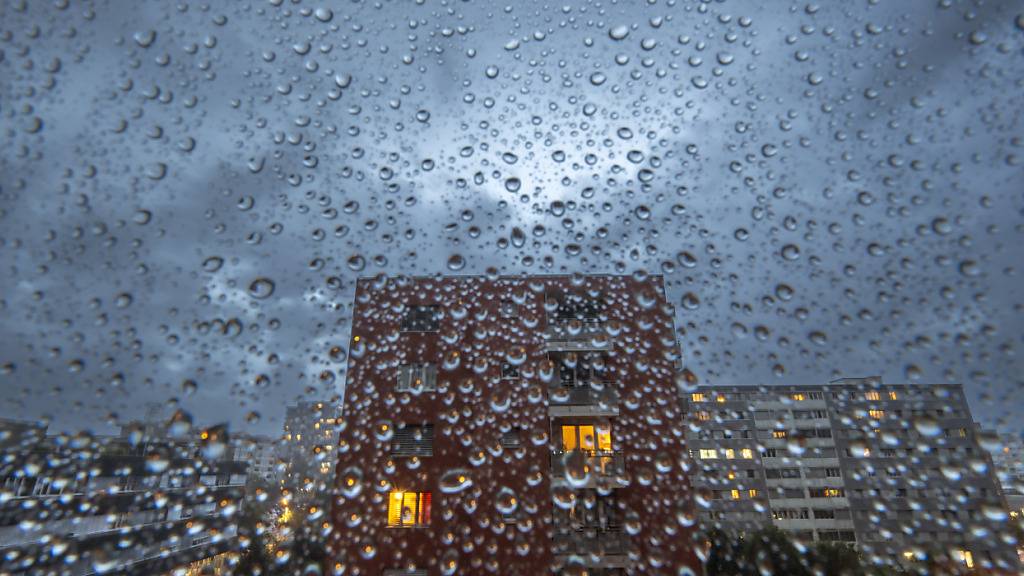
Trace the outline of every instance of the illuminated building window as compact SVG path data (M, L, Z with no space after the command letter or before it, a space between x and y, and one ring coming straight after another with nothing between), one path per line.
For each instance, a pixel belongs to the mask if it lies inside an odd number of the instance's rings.
M773 430L772 433L772 438L779 439L783 439L787 438L788 435L786 430Z
M866 400L872 401L876 401L880 400L880 393L876 391L869 391L871 392L866 392L865 395Z
M727 459L735 459L735 450L731 448L728 448L724 450L726 460Z
M806 395L803 393L794 393L790 395L790 398L795 401L802 401L806 400Z
M595 425L565 425L561 426L562 440L562 450L566 452L579 450L589 452L608 452L613 451L610 424L597 424Z
M717 450L713 449L699 449L699 457L702 459L717 459L718 455Z
M962 563L968 568L974 568L974 564L973 555L971 551L967 550L957 550L957 559Z
M389 493L388 508L388 516L387 523L388 527L408 527L425 526L430 524L431 492L415 492L393 491Z
M400 392L411 391L436 391L437 368L435 364L407 364L399 367L398 372L398 379L396 390Z
M748 489L748 496L751 498L756 498L758 495L758 490L756 489Z
M716 402L721 403L727 402L726 401L726 397L723 395L718 395L716 398Z
M868 415L872 418L878 420L876 419L881 419L885 417L885 411L883 410L873 409L868 411Z
M710 412L706 411L698 411L697 413L696 411L696 416L697 420L702 421L706 421L710 420L711 416Z
M704 393L692 393L691 396L691 400L694 402L704 402L706 401L706 397Z
M896 391L889 391L888 394L890 400L896 400L898 399L898 395Z
M746 459L753 459L753 453L752 449L748 448L745 448L741 449L741 458Z
M739 500L740 498L740 491L737 489L733 489L729 492L731 493L731 498L734 500Z
M958 431L959 437L964 438L968 437L968 432L967 428L959 428Z

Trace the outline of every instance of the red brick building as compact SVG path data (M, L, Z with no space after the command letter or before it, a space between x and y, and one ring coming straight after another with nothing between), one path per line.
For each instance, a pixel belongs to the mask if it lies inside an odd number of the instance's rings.
M599 575L700 573L693 540L694 512L687 474L690 466L675 382L678 362L672 311L665 298L661 276L536 276L528 277L363 278L357 285L338 466L328 573L360 575L404 574Z

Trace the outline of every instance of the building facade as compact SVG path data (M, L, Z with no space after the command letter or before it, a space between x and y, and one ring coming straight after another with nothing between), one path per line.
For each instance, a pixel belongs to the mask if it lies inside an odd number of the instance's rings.
M234 452L234 460L248 463L248 475L249 481L260 481L264 483L275 483L278 476L278 442L265 435L232 435L232 445Z
M286 412L282 435L277 454L282 464L277 479L283 484L293 490L311 496L326 495L333 483L334 475L335 456L333 452L337 433L337 420L339 416L337 407L322 401L305 401L286 407Z
M698 465L692 478L702 509L700 517L702 528L741 532L773 524L802 542L844 542L856 546L871 560L909 565L936 551L946 554L965 571L1015 573L1019 568L1013 545L1003 539L1009 532L1005 503L990 458L979 442L978 430L960 385L884 385L880 378L842 379L826 385L800 386L721 386L696 388L681 400L691 422L686 441Z
M344 409L338 446L337 489L328 573L352 575L409 574L491 574L531 576L546 574L676 574L688 568L700 573L694 543L695 514L686 472L690 467L675 383L677 360L672 311L665 299L661 277L583 276L526 277L365 278L357 284Z
M118 437L58 436L38 438L5 448L0 466L0 574L19 573L82 576L94 574L159 574L174 569L188 570L194 565L219 566L238 548L237 529L231 514L243 504L246 464L232 460L221 429L190 432L177 438L149 436L142 424L126 428Z

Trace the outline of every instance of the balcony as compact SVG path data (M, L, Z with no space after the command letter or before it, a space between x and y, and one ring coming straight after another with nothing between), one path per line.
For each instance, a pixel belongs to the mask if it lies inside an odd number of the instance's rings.
M549 387L549 415L553 417L574 416L617 416L619 412L619 396L617 390L617 384L613 382L593 382L585 385L571 386L556 385Z
M548 352L561 351L594 351L609 350L611 346L611 340L602 322L594 321L567 320L563 321L550 319L544 334L546 342L546 348Z
M602 568L629 568L628 557L628 542L626 537L620 529L614 528L584 528L580 530L557 531L554 536L552 550L556 557L563 562L570 556L580 557L586 566Z
M625 476L625 463L623 451L572 451L570 452L553 452L551 456L551 480L553 486L565 484L575 489L596 488L600 485L611 488L626 486Z

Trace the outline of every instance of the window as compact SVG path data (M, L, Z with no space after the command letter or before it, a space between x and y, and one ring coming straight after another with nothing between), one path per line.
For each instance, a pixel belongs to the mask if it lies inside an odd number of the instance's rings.
M763 450L761 454L763 458L772 458L777 457L777 452L775 448L768 448Z
M958 431L959 437L964 438L968 437L968 432L967 428L959 428Z
M785 430L773 430L772 433L772 438L779 439L784 439L788 437L787 431Z
M387 527L407 527L426 526L430 524L430 514L431 492L414 492L394 491L389 493Z
M831 509L814 509L813 514L815 519L835 519L835 511Z
M744 448L742 449L741 450L741 458L746 459L751 459L753 458L753 454L752 449L748 448Z
M718 455L717 454L717 450L713 449L699 449L699 455L700 459L717 459Z
M410 391L436 391L437 368L435 364L406 364L399 367L398 374L398 381L396 390L401 392Z
M732 448L727 448L725 449L724 450L725 458L728 459L735 459L735 450Z
M737 489L733 489L730 491L731 497L734 500L739 500L740 498L740 491Z
M832 430L827 428L816 429L816 436L820 438L832 438Z
M706 400L706 395L703 393L692 393L691 396L691 400L694 402L705 402Z
M726 401L726 397L723 395L719 395L714 399L719 403L725 403Z
M395 429L391 444L391 454L395 456L432 456L433 439L434 435L433 424L425 424L421 425L408 425Z
M888 394L890 400L896 400L898 399L898 395L896 391L889 391Z
M562 443L562 449L566 452L579 450L590 452L600 451L605 452L612 452L611 428L610 424L598 424L594 425L561 425Z
M974 568L974 561L972 552L968 550L956 550L956 556L957 560L964 564L968 568Z
M772 509L772 515L774 520L801 519L809 519L809 514L807 509L795 509L783 508L781 509Z
M823 399L823 393L821 392L809 392L808 394L808 398L812 400L819 400Z
M518 317L518 307L513 301L509 300L503 300L500 304L500 317L508 319L509 318L514 318Z
M440 307L435 305L415 305L407 307L401 326L401 330L405 332L431 332L439 330Z
M711 416L709 411L700 410L696 412L696 416L697 420L702 421L709 421Z
M758 495L758 490L756 489L748 489L748 497L751 498L756 498Z
M868 411L869 417L878 420L885 418L885 410L873 409Z
M806 400L806 395L803 393L794 393L790 395L790 398L795 401L802 401Z
M809 488L809 498L830 498L845 497L845 491L841 488Z
M514 427L511 429L503 433L500 442L501 446L507 448L516 448L521 446L521 431L519 427Z
M825 471L825 476L828 477L840 477L840 469L838 468L826 468Z
M519 379L520 377L519 371L517 367L509 363L502 363L501 370L501 379Z
M865 392L865 399L871 401L876 401L880 400L880 393L876 391Z

